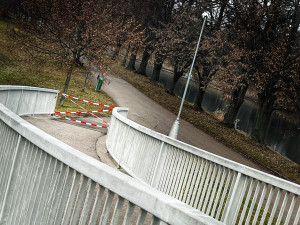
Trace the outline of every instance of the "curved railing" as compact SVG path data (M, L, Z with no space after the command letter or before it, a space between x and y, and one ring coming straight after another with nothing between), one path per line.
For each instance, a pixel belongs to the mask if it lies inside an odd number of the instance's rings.
M181 201L227 224L291 224L298 225L300 221L300 186L290 182L226 159L161 134L144 127L126 118L128 109L124 108L114 108L106 143L108 150L117 163L121 166L132 176Z
M30 124L24 120L0 103L0 224L6 225L41 224L108 224L115 225L120 223L125 224L183 224L187 225L200 224L222 224L215 220L185 204L162 193L84 154L49 135ZM20 111L28 113L25 109Z
M0 85L0 102L13 112L18 115L23 115L46 114L50 114L54 112L57 99L58 91L50 89L34 87L22 86Z

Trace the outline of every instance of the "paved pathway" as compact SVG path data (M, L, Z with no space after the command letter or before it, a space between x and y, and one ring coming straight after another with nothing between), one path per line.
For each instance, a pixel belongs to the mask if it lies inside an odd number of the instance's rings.
M106 76L107 84L103 85L103 90L114 99L118 106L130 108L128 117L132 120L140 124L163 134L168 134L174 121L176 116L140 92L127 82L119 78L110 76ZM43 116L37 117L26 117L26 120L53 136L75 148L97 159L111 166L116 167L116 165L106 151L105 144L105 130L97 128L89 127L64 120L59 120ZM246 158L237 152L232 150L186 121L181 120L178 139L184 142L203 149L226 158L260 170L264 170L259 166ZM95 118L89 117L84 119L96 123ZM95 81L94 77L92 80Z
M175 115L140 92L127 82L119 78L110 76L105 76L107 84L103 86L103 90L120 106L129 108L129 118L134 121L151 129L164 134L168 134L176 117ZM186 121L181 120L178 138L179 140L210 152L243 164L260 170L264 170L258 165L248 159L239 153L231 149Z

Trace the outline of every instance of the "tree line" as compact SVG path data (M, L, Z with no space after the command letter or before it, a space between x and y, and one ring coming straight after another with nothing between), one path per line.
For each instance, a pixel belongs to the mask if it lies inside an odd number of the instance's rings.
M198 95L194 104L199 110L203 110L201 105L206 88L210 85L216 85L222 88L223 92L227 94L229 101L228 109L225 113L223 123L230 127L234 126L235 119L249 89L255 94L258 102L258 113L253 136L258 142L263 142L266 135L265 131L270 121L272 113L276 110L283 111L297 119L300 128L300 48L299 30L300 17L299 8L300 4L299 0L274 1L270 0L254 0L250 1L238 0L220 0L206 1L192 0L180 1L172 0L160 1L148 0L145 7L149 10L149 14L143 13L139 19L141 26L145 28L145 38L141 48L133 42L123 42L132 49L128 68L134 69L134 62L138 48L143 51L141 66L137 69L138 73L144 74L150 55L154 56L154 65L151 80L158 81L163 62L167 60L173 67L173 81L169 92L173 94L175 85L183 74L187 72L192 62L193 53L203 20L201 16L204 11L209 11L208 23L205 28L202 44L199 51L194 72L198 81Z
M117 58L121 49L126 49L130 59L127 68L144 75L150 58L153 58L153 69L151 80L157 83L164 61L173 67L173 81L169 93L173 94L176 83L189 69L203 19L201 15L205 11L210 12L193 73L198 82L198 94L195 104L198 110L202 110L202 101L206 88L212 84L221 88L228 98L229 102L228 109L225 113L223 123L230 127L234 127L234 121L248 91L254 92L258 103L258 114L255 126L254 137L258 142L263 142L265 137L265 128L269 122L272 114L275 110L285 111L296 118L300 128L300 46L299 31L300 15L299 10L300 0L154 0L51 0L3 0L5 8L5 15L13 18L22 29L14 29L13 36L34 55L45 54L52 58L59 59L66 63L68 70L64 92L67 92L68 86L74 66L83 64L83 57L101 67L101 56L106 49L113 46L116 50L112 58ZM139 68L134 68L138 52L142 52L142 59Z

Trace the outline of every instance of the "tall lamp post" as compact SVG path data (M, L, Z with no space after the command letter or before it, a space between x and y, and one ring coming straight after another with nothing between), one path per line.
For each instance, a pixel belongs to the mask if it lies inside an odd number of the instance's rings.
M195 51L194 56L190 70L188 76L184 92L181 103L179 111L176 119L175 122L174 122L169 134L169 137L176 139L177 139L179 128L180 121L180 117L185 99L186 95L190 80L192 76L192 72L196 58L199 47L201 40L203 32L205 25L207 19L209 14L206 12L205 11L202 15L202 16L204 19L199 37L197 45Z

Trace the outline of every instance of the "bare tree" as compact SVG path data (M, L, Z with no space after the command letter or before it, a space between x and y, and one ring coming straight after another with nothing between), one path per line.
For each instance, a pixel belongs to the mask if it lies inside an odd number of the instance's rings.
M50 1L44 0L21 0L22 10L19 14L17 22L18 22L20 29L13 29L14 38L24 46L31 54L36 56L41 55L47 55L49 59L61 60L68 68L63 92L67 93L74 66L83 64L83 58L92 60L99 59L100 53L110 44L113 39L113 35L119 28L118 24L114 23L111 12L114 6L111 1L97 0L54 0ZM62 105L64 100L63 96L59 104Z

